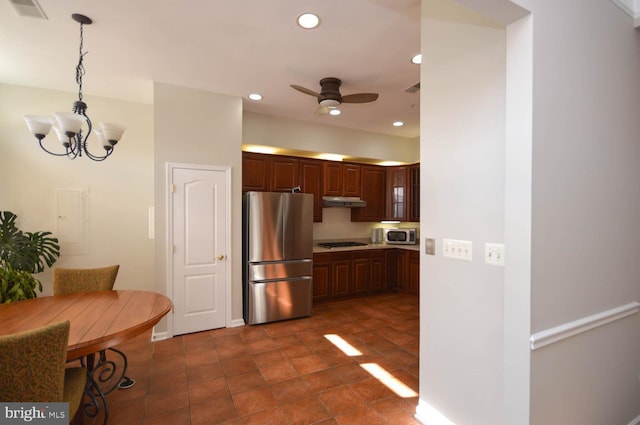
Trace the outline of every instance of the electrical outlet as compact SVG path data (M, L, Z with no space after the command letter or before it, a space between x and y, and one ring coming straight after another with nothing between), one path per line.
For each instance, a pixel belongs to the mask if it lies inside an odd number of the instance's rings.
M505 264L505 249L504 244L490 243L485 243L485 264L503 267Z
M466 261L472 261L472 242L468 241L448 239L443 239L443 256L449 258Z

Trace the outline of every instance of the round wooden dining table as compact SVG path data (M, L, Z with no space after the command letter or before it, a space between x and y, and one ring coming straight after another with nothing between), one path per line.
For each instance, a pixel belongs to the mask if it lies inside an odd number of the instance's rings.
M69 320L71 324L67 352L67 360L79 359L109 348L135 337L152 328L172 309L172 302L165 296L154 292L133 290L110 290L85 292L72 294L41 297L7 304L0 304L0 335L17 333L37 328L49 324Z

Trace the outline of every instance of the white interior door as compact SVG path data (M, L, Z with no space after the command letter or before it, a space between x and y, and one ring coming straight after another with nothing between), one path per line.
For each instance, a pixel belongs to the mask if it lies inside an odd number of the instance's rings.
M229 219L227 210L228 196L228 169L202 168L195 166L169 166L171 195L170 226L172 249L172 299L174 304L173 325L173 335L177 335L224 327L226 323L227 236Z

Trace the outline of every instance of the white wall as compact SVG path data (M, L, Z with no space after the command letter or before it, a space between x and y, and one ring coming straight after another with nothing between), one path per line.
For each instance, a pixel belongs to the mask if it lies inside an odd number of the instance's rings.
M103 121L120 123L127 128L123 138L110 158L103 162L95 162L83 157L72 161L63 157L54 157L42 151L24 123L23 114L49 115L58 111L71 111L72 103L78 98L76 93L53 91L0 84L0 210L10 210L18 215L20 228L27 231L56 231L55 189L89 189L89 250L87 255L66 255L64 249L56 265L66 267L98 267L113 264L122 265L114 288L152 290L155 286L153 259L153 241L148 238L148 207L153 205L153 172L152 109L150 105L97 97L85 96L89 115L95 125ZM51 294L50 270L38 276L44 284L43 296ZM58 146L56 135L52 130L45 140ZM98 142L93 135L93 143Z
M232 296L232 320L242 320L242 285L241 256L242 238L241 225L242 207L241 190L242 98L235 97L161 83L154 83L154 122L155 144L154 148L156 211L155 223L156 227L156 241L155 248L156 260L157 290L162 293L166 292L166 200L166 162L227 166L232 166L231 223L231 238L232 242L230 259Z
M588 0L579 4L566 0L552 2L516 1L531 11L531 17L513 23L504 16L522 17L499 9L513 9L513 3L500 0L458 0L509 26L506 33L507 98L504 195L494 191L486 192L485 204L477 206L468 190L467 170L475 170L490 158L478 154L476 162L465 159L477 150L479 137L474 130L485 128L476 119L485 116L491 108L476 108L476 115L462 121L471 106L491 96L468 85L478 74L462 77L477 53L492 45L488 37L469 38L471 26L454 32L460 18L433 21L428 12L439 4L451 12L456 5L438 0L423 0L423 19L422 114L421 155L423 159L422 228L451 232L472 234L480 229L469 229L463 220L465 211L488 211L491 205L505 200L504 220L506 251L504 318L488 315L482 308L496 301L499 294L490 292L492 280L480 269L470 278L471 264L446 265L443 258L422 256L421 267L421 368L419 413L431 414L429 424L560 424L627 425L640 419L640 382L638 378L640 353L640 318L637 314L532 351L526 349L528 335L640 299L640 263L635 247L640 231L640 197L634 183L640 180L640 121L636 120L640 104L640 32L633 29L633 20L610 1ZM493 354L505 365L503 375L492 361L467 364L491 352L476 336L497 336L497 323L504 327L504 361L496 350ZM433 44L444 40L476 47L475 51L458 50L460 57L436 57ZM458 76L459 84L449 83L443 75L447 71ZM432 117L437 112L431 98L442 99L440 116ZM452 129L455 117L472 128ZM476 67L489 86L496 81ZM447 185L451 193L440 197L438 187ZM504 374L503 401L490 395L499 393ZM476 322L461 325L465 317L476 317ZM430 299L435 298L448 309L440 308ZM457 180L449 168L460 170ZM486 289L480 295L473 283ZM441 217L447 213L451 218L447 224ZM477 227L488 224L479 219Z
M484 242L502 243L504 239L505 84L505 29L464 8L446 0L427 0L422 3L421 137L421 241L428 237L436 238L436 256L421 255L421 293L420 405L417 411L427 423L440 424L431 412L437 411L455 424L494 425L503 424L503 268L484 265ZM473 241L473 261L469 263L442 257L442 238Z
M633 29L633 20L611 1L583 0L578 9L572 0L552 2L532 2L533 28L533 170L531 327L536 332L640 299L640 257L636 246L640 235L640 145L638 137L640 133L640 32ZM531 364L531 423L627 424L640 413L640 383L638 376L640 361L640 319L637 315L532 352Z
M243 143L271 146L283 148L338 154L375 159L414 163L419 161L419 138L412 139L343 128L325 126L312 123L288 119L250 112L245 112L243 116Z

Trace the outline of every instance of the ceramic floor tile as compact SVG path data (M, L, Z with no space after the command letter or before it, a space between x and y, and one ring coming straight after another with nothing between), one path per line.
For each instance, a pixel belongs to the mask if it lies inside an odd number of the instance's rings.
M215 330L180 336L165 341L151 342L149 332L118 347L128 354L129 364L128 375L137 380L136 385L129 390L116 390L107 396L112 411L109 423L121 425L204 425L279 424L352 425L363 424L418 425L414 417L418 397L401 398L379 382L359 365L374 362L416 392L418 388L419 315L417 298L402 294L391 294L314 306L312 317L267 324ZM361 351L363 355L350 357L330 343L323 335L335 333ZM99 422L85 417L85 425L92 425Z

